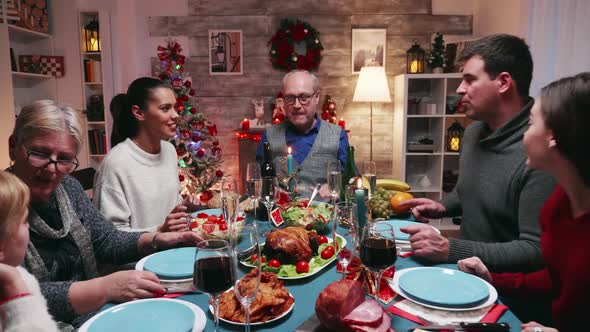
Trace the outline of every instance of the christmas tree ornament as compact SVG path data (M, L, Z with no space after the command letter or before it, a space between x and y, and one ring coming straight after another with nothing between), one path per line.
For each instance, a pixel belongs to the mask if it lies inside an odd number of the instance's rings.
M335 124L337 121L336 109L336 105L332 98L328 95L326 95L326 99L323 105L322 109L321 118L324 120Z

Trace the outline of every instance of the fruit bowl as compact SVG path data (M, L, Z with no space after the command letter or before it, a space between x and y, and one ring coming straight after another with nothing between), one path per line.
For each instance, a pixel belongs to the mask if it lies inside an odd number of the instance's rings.
M281 206L281 215L288 226L302 226L309 230L315 230L319 232L323 231L330 221L333 208L329 203L313 202L308 208L307 205L308 200L297 200Z

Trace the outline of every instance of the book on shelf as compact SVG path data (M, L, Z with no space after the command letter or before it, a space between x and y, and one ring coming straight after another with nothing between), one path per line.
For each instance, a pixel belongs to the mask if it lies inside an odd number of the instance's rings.
M106 133L104 129L92 129L88 131L88 140L90 152L91 155L101 155L106 154L108 149L107 144L107 140Z
M102 68L101 61L90 59L85 59L84 62L84 72L85 82L91 83L94 82L101 82L102 80Z

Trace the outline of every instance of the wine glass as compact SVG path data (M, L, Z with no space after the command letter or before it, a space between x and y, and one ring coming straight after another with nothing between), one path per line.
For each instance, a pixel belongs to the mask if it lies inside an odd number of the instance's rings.
M246 185L248 197L253 201L253 215L256 216L256 208L258 204L260 189L261 184L262 180L260 166L257 162L251 162L247 164Z
M348 266L355 256L355 251L357 247L357 239L358 235L357 230L358 226L357 219L356 204L351 202L341 201L334 206L334 214L335 216L333 224L333 237L334 241L333 244L337 254L337 258L342 270L342 278L345 278L347 271L346 272ZM349 228L343 236L346 241L346 244L341 246L337 240L337 230L339 226Z
M363 228L360 240L360 256L361 262L372 272L374 279L376 276L375 289L375 297L378 303L380 300L379 294L381 281L384 270L394 265L397 258L397 253L393 229L391 225L384 223L374 222L376 223L367 223Z
M221 213L224 219L228 225L232 225L236 222L239 212L239 195L237 191L237 185L235 181L233 183L233 187L230 185L224 188L222 183L221 192Z
M269 224L272 224L271 219L271 212L273 207L275 203L279 198L280 190L278 186L278 180L274 177L264 177L262 180L260 199L265 206L267 210L267 216Z
M224 240L214 239L200 241L196 247L194 274L193 282L197 290L208 294L213 299L214 311L214 331L217 331L219 320L219 301L222 293L232 287L235 281L234 261L231 248L228 242Z
M369 199L371 198L375 191L376 185L376 165L374 161L370 160L363 162L363 169L362 174L368 181L370 185L369 192Z
M336 201L337 197L339 197L341 189L342 183L342 178L340 164L338 160L328 162L327 173L328 185L331 195L332 204L334 205Z
M249 273L248 278L236 279L234 290L235 296L241 304L244 310L245 322L245 331L250 332L250 305L255 299L257 295L260 283L261 273L261 262L258 232L256 224L251 225L247 225L241 228L235 226L232 232L232 245L234 249L236 270L240 260L244 260L249 258L250 265L253 265L253 272Z

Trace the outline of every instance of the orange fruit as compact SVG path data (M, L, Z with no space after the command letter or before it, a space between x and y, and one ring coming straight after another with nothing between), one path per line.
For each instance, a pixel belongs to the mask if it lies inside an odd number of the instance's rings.
M399 204L406 201L414 198L410 193L404 192L397 192L391 197L390 201L392 209L395 214L401 214L406 213L410 211L410 207L399 207Z

